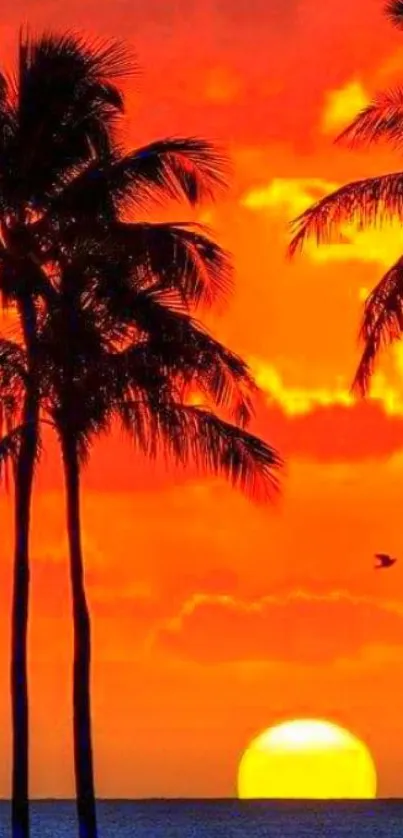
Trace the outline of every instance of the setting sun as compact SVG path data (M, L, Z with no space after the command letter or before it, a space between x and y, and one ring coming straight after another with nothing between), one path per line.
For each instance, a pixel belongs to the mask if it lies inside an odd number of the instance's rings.
M371 755L365 744L348 731L328 722L316 720L293 720L268 729L252 741L243 754L239 767L238 778L238 794L240 798L369 799L376 797L376 771Z

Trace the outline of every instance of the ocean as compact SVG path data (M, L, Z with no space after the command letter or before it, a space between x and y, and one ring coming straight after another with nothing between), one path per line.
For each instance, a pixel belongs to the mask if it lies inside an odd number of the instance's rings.
M217 801L170 801L100 801L98 806L100 838L264 838L268 836L272 838L403 838L403 801L329 802ZM74 804L70 802L48 802L32 803L32 838L77 838ZM9 805L3 801L0 805L0 838L10 838Z

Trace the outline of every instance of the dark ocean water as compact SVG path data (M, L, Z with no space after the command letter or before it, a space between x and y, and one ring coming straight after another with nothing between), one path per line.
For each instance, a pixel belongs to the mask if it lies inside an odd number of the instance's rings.
M403 838L403 801L345 802L242 802L228 801L105 801L98 803L100 838L200 838L297 838ZM32 838L77 838L74 804L65 802L36 802L32 808ZM10 835L8 803L0 803L0 838Z

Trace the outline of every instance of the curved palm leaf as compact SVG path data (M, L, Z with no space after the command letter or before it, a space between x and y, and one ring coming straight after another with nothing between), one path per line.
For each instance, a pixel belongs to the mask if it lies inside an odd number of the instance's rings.
M124 420L125 426L138 446L149 456L154 457L162 453L169 457L182 466L194 465L200 471L215 475L222 475L234 485L250 496L256 498L263 498L279 489L278 471L282 466L282 461L277 452L261 440L246 431L224 421L208 410L193 406L161 401L150 406L140 402L127 405Z
M178 200L187 199L193 206L206 199L214 199L217 190L227 186L228 160L222 151L204 139L196 137L184 138L178 136L154 142L123 157L111 168L108 177L109 188L119 201L121 195L125 205L128 198L137 206L144 201L170 198Z
M7 485L9 473L8 469L10 465L15 466L23 439L30 427L31 423L23 422L22 417L25 391L28 383L27 354L19 344L6 338L0 338L0 481L4 477ZM41 447L39 432L36 439L36 457L39 458Z
M21 421L22 415L22 408L27 378L26 353L18 344L5 338L0 338L0 433L1 437L0 444L0 482L3 476L8 489L9 473L9 466L15 467L16 459L18 455L22 435L23 425Z
M114 225L111 230L111 236L118 247L123 247L137 278L143 281L146 286L156 282L158 289L173 289L178 291L183 301L196 306L201 303L211 305L221 298L225 298L231 290L232 268L229 255L207 235L207 229L201 225L182 223L140 223Z
M346 141L352 147L386 139L390 140L395 147L399 147L403 139L403 88L396 88L378 95L373 103L361 111L351 124L337 137L337 142Z
M385 220L392 221L396 216L403 217L403 173L398 172L377 177L365 179L353 182L344 186L317 202L298 217L292 224L293 236L288 250L292 256L303 244L308 237L314 236L318 244L331 241L335 233L345 223L355 223L360 229L367 226L381 224Z
M364 344L364 350L353 383L353 389L363 395L367 393L379 353L382 348L401 338L403 331L403 256L386 274L373 290L366 301L360 335Z
M212 337L188 314L177 309L171 309L165 304L164 295L152 290L137 293L127 300L127 311L126 315L135 326L137 331L137 341L155 353L161 353L161 358L172 372L180 371L183 363L184 370L194 367L196 374L200 374L205 363L211 372L211 364L216 364L236 381L245 383L249 389L253 390L253 384L246 364L237 356ZM218 388L216 397L219 404L221 388ZM212 378L220 377L218 370Z
M240 358L202 331L189 325L186 335L154 336L143 344L131 346L110 360L117 381L124 383L128 391L132 392L136 389L155 391L160 398L160 392L168 387L173 389L176 395L184 400L191 394L198 392L203 394L215 407L224 411L242 426L248 425L253 413L252 400L257 388L245 363Z
M217 190L225 187L228 168L228 162L224 154L212 144L202 138L167 138L126 154L116 152L105 159L94 160L75 178L69 181L48 203L48 213L64 214L68 219L92 216L108 221L114 218L119 211L132 207L139 208L150 201L163 201L167 199L188 200L192 206L207 198L213 198Z

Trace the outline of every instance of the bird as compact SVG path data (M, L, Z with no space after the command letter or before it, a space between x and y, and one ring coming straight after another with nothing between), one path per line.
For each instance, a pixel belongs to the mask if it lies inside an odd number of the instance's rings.
M397 559L392 557L387 554L382 553L378 553L374 555L378 562L379 563L375 565L375 569L385 569L390 567L396 563Z

